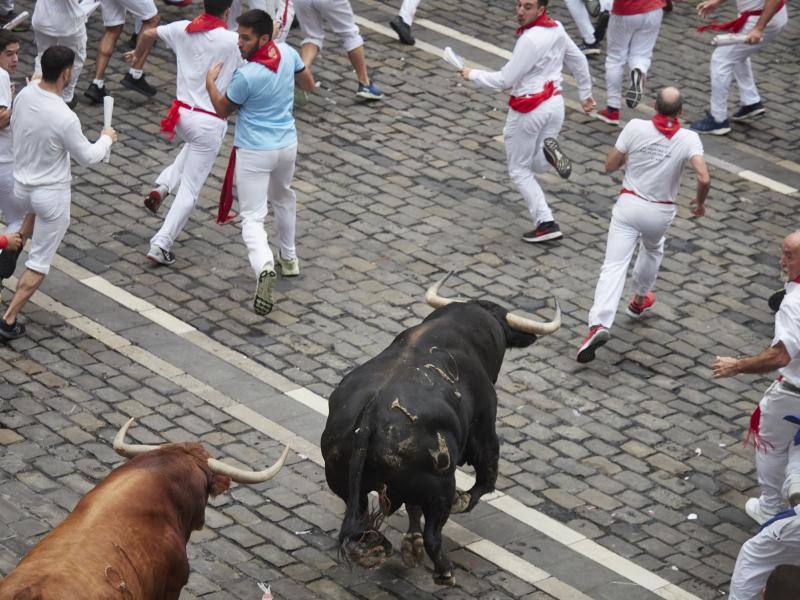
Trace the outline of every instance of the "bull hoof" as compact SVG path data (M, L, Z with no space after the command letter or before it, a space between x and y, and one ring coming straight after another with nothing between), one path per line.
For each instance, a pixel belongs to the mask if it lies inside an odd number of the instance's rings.
M393 553L393 548L391 543L387 538L377 531L370 531L363 536L362 541L350 543L347 550L348 556L351 561L366 569L374 569L380 567Z
M471 496L469 492L457 491L452 504L450 512L452 514L456 514L465 512L469 506L471 500Z
M413 568L421 564L424 560L425 555L424 542L421 533L415 533L411 534L406 534L403 539L401 550L402 559L406 567Z
M451 571L447 571L443 573L435 573L433 578L435 583L438 585L448 586L451 587L455 586L455 578Z

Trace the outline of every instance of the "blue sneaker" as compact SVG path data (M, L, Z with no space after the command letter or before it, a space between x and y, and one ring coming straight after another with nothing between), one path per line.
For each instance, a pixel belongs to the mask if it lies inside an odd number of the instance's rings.
M356 96L359 98L372 101L381 100L384 96L381 90L372 82L367 85L359 83L358 89Z
M731 131L731 129L728 118L718 123L709 112L702 120L693 122L690 126L691 130L695 131L701 134L724 135Z

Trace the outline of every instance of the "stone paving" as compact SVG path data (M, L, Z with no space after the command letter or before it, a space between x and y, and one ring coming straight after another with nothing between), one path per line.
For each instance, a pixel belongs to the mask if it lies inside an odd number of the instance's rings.
M142 209L142 194L173 150L155 135L173 89L174 63L164 48L156 48L147 69L149 80L163 89L154 103L134 95L114 83L125 72L118 56L108 69L120 138L109 165L88 169L74 168L73 222L59 253L309 389L326 397L346 371L380 351L400 331L430 312L421 302L425 287L446 270L457 269L446 292L493 299L544 317L551 313L549 298L556 295L564 311L563 329L528 349L508 353L498 384L501 473L497 488L705 599L724 594L739 546L756 529L740 507L755 490L752 451L740 447L748 416L769 380L752 376L714 382L709 368L715 354L754 354L771 340L773 320L765 299L777 286L778 242L796 223L796 197L784 196L715 169L706 218L686 219L693 186L684 184L681 210L671 230L653 315L639 324L620 314L610 342L587 367L574 362L603 253L610 208L621 178L599 172L616 130L569 110L562 134L563 147L577 162L569 183L547 176L544 186L566 238L556 244L531 247L518 239L530 227L525 207L506 176L502 148L494 139L503 128L505 97L462 85L437 57L363 29L374 78L390 97L371 107L354 102L354 74L332 37L314 67L322 88L297 114L301 145L296 178L301 278L279 281L277 309L265 320L249 310L253 284L237 225L215 226L212 214L226 158L220 157L196 211L174 248L178 260L172 268L151 269L144 257L149 239L161 222ZM277 455L276 447L236 420L222 419L157 375L133 365L40 310L25 313L32 336L0 350L3 384L0 388L0 572L7 572L38 536L60 520L81 494L116 462L106 443L126 414L139 416L152 435L169 440L189 435L256 467ZM270 485L225 494L213 503L207 528L191 544L191 595L204 598L255 597L254 579L272 581L282 598L301 598L313 593L337 597L548 597L467 555L461 556L458 589L436 589L422 570L409 574L390 566L364 577L337 564L332 535L338 527L319 466L299 460ZM754 145L778 159L798 157L791 94L798 76L794 23L753 62L770 115L733 133L731 140ZM691 5L678 5L665 19L650 80L654 87L677 79L688 93L690 119L702 113L706 99L708 47L695 34L685 35L694 21ZM422 3L419 15L510 49L510 4L495 1ZM100 129L101 109L81 104L77 109L87 133ZM23 50L22 73L31 71L32 43ZM602 59L591 61L596 85L602 87ZM97 17L90 27L90 48L100 34ZM550 12L567 22L566 10L559 3ZM168 21L179 13L164 9Z

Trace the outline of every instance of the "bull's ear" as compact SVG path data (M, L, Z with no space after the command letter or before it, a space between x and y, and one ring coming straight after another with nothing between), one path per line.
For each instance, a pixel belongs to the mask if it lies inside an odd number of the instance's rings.
M231 478L225 475L213 474L210 482L209 493L213 498L229 489L231 482Z

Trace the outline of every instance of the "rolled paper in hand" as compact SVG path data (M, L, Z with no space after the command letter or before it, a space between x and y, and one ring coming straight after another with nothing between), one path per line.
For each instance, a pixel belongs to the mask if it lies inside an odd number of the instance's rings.
M29 11L24 11L3 26L3 29L12 30L23 22L28 19L29 15Z
M746 33L729 33L727 34L721 34L717 35L712 39L711 44L717 46L732 45L734 44L745 43L747 35Z
M444 48L442 57L446 62L455 67L459 71L463 69L464 65L462 60L449 46Z
M114 100L112 96L105 96L103 100L104 118L104 128L108 128L112 127L112 118L113 114ZM110 148L109 148L103 161L107 163L110 161Z

